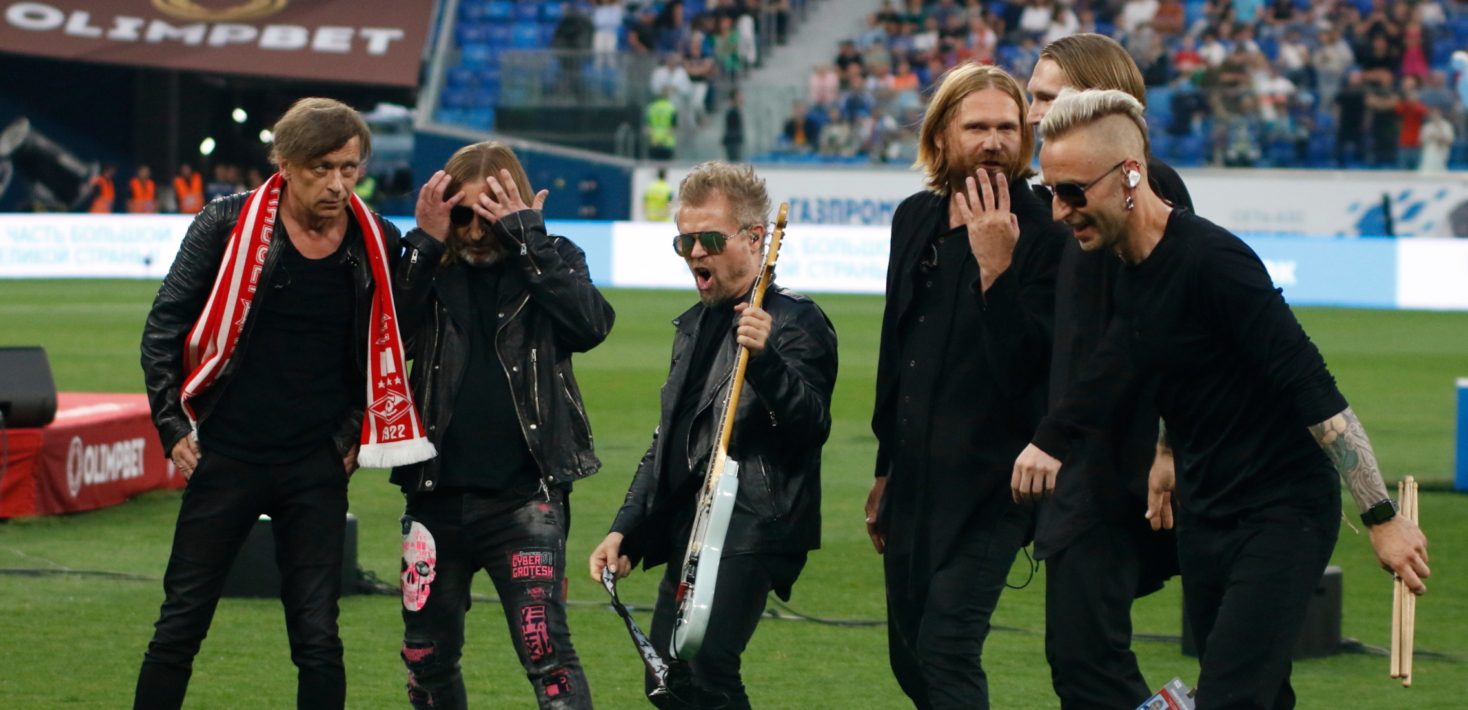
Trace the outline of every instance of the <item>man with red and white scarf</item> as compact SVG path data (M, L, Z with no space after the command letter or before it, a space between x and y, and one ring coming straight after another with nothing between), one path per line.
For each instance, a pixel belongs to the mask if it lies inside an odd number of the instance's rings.
M271 158L280 170L257 190L214 200L195 218L153 304L141 343L142 363L155 424L174 465L187 480L164 581L165 599L139 675L135 708L178 708L183 702L194 658L208 630L229 569L260 513L271 516L292 658L298 669L297 705L303 708L343 708L346 682L337 624L348 479L358 465L397 466L433 457L408 390L392 292L413 282L419 250L440 251L436 237L416 229L400 241L398 230L355 198L353 187L370 152L370 131L358 112L332 99L308 98L296 102L275 125ZM446 212L452 207L440 201L426 208Z

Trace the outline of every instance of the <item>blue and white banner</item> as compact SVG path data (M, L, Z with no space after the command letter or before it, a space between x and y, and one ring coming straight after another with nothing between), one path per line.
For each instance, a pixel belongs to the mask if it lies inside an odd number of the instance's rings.
M1198 214L1237 234L1283 234L1305 236L1386 236L1389 219L1394 236L1468 236L1468 174L1424 175L1390 171L1353 171L1194 169L1181 171ZM772 199L791 203L790 224L868 226L889 225L898 202L923 188L921 174L901 167L873 168L814 168L762 166L758 169ZM656 173L649 167L634 171L631 212L634 219L643 219L641 199ZM675 189L688 169L669 168L668 180Z
M1290 302L1299 305L1447 310L1468 310L1468 239L1375 239L1339 237L1273 235L1246 237ZM0 278L162 278L167 272L191 219L186 216L0 215ZM790 222L777 271L781 284L806 292L880 294L884 291L890 233L887 227L812 225ZM673 223L550 221L549 231L572 238L585 252L590 273L599 286L686 289L692 298L693 282L686 265L670 248L676 229ZM412 218L391 218L405 232L413 227Z

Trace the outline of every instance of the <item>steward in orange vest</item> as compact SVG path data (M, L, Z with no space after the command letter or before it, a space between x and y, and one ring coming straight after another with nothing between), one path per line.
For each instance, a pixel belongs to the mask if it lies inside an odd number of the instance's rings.
M202 176L192 170L191 166L187 164L181 164L178 173L173 181L173 185L179 213L196 214L202 209L204 202Z
M127 207L129 213L140 214L157 213L156 190L156 184L151 178L151 172L148 165L140 165L137 169L136 175L129 181L130 197Z
M106 165L98 175L91 179L90 186L92 193L92 201L88 209L89 213L112 213L115 200L115 190L112 179L116 171L114 166Z

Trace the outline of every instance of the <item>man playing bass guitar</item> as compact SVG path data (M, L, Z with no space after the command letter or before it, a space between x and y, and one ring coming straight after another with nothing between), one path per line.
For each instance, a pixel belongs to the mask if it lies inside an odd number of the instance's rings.
M740 672L740 657L754 631L771 590L787 600L809 552L820 545L820 456L831 427L830 402L837 370L836 335L827 317L811 299L772 283L760 309L747 302L761 268L771 204L763 181L748 167L712 162L696 166L680 185L674 249L687 264L699 292L699 302L676 319L670 373L661 393L661 420L608 535L590 556L590 575L600 582L604 567L624 577L639 560L647 568L668 562L658 593L651 634L654 647L668 659L677 610L682 560L717 433L716 429L740 345L751 352L728 455L739 462L737 500L724 542L720 571L715 582L715 607L700 648L688 664L698 693L673 699L673 707L749 708Z

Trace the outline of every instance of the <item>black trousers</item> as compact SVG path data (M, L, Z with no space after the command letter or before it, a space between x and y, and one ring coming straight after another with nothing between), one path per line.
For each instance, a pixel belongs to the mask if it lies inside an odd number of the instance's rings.
M579 710L592 708L588 683L569 635L564 594L565 544L569 518L566 496L559 488L542 495L537 485L498 494L438 493L409 496L404 518L403 617L405 630L402 656L408 669L408 697L413 707L452 710L468 707L460 663L473 576L482 568L488 573L500 599L510 637L541 709Z
M1197 641L1201 667L1196 698L1198 710L1229 708L1268 708L1286 710L1295 706L1295 695L1289 682L1292 649L1303 624L1306 609L1334 549L1339 528L1340 498L1336 495L1309 505L1270 508L1223 522L1190 519L1184 514L1179 521L1178 534L1185 612Z
M337 627L348 484L340 455L328 444L304 460L282 465L255 465L205 451L184 493L164 582L165 599L136 684L135 709L180 708L187 689L193 661L209 628L228 573L244 541L262 513L271 517L292 661L298 668L297 707L315 710L344 707L346 683L342 646Z
M1016 556L1031 534L1034 511L1032 506L1012 506L991 529L979 529L971 523L948 558L921 587L925 592L915 597L910 592L908 558L889 554L885 559L890 665L901 687L919 710L943 708L974 710L989 708L987 678L981 664L982 649L990 628L990 621Z
M699 651L688 665L700 695L721 700L710 705L727 710L748 710L750 705L741 674L741 657L756 628L765 608L769 592L773 589L789 589L803 568L806 555L739 554L722 557L715 589L715 607ZM677 610L676 593L682 567L683 551L677 550L670 561L659 586L650 635L654 647L664 659L671 659L670 647ZM665 707L693 709L700 705L674 701ZM648 693L656 686L649 674L644 682Z
M1137 537L1140 532L1123 525L1105 522L1096 525L1069 546L1046 559L1046 614L1045 653L1051 669L1052 683L1063 708L1136 708L1152 694L1131 648L1132 627L1131 610L1142 574L1141 546Z

